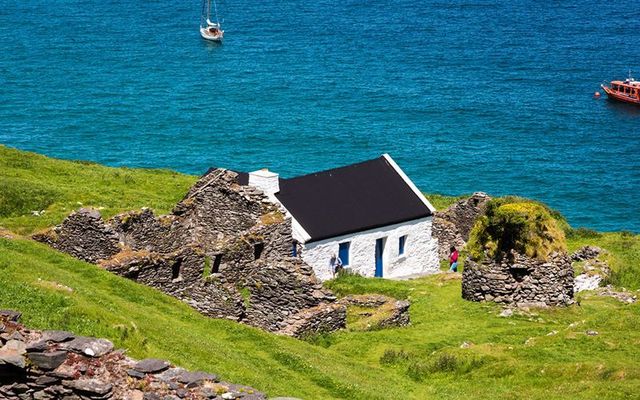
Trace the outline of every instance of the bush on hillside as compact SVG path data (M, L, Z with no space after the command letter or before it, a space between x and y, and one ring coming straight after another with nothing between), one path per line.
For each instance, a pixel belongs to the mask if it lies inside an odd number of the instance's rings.
M559 221L558 216L554 216L547 207L539 203L518 198L497 198L487 203L486 214L478 219L471 232L467 249L471 258L477 261L486 256L492 259L499 259L512 250L530 257L542 260L546 260L553 251L566 251L566 242L562 224L563 218Z
M61 196L57 191L36 183L32 183L22 179L16 179L0 177L0 217L16 216L28 214L32 211L38 211L43 210L56 201Z

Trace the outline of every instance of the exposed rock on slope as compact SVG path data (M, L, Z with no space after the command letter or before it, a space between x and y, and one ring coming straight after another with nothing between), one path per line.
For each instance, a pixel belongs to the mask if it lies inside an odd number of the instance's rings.
M113 344L107 340L76 336L72 333L60 331L37 331L27 329L17 322L19 316L14 312L0 311L0 398L10 400L40 399L91 400L113 399L126 400L229 399L241 398L245 400L267 399L265 395L250 387L223 382L214 374L188 371L172 366L167 360L147 359L138 362L126 356L122 350L113 350Z
M307 331L301 328L294 331L299 335L327 329L334 330L344 326L346 317L345 306L327 306L334 303L336 297L316 279L312 269L300 259L290 256L294 243L291 233L291 220L257 188L238 185L236 173L227 170L215 169L203 176L169 215L157 217L149 210L124 213L105 222L95 210L81 210L71 215L59 226L34 238L86 261L98 263L110 271L155 288L183 300L202 313L211 317L228 318L275 332L281 331L292 324L307 327Z

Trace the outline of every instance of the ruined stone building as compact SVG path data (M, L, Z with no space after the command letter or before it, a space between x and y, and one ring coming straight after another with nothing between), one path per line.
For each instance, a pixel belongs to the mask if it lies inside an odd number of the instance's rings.
M298 336L314 332L335 330L345 326L346 306L337 302L332 292L322 287L321 280L333 277L328 262L333 253L339 254L345 267L366 276L397 277L438 271L437 242L431 235L431 225L434 209L389 156L385 155L374 160L291 179L280 179L277 174L264 170L248 173L239 173L222 169L211 169L196 183L168 215L157 216L149 209L127 212L105 221L97 210L82 209L72 214L60 225L33 238L85 261L97 264L114 273L155 288L180 299L207 316L230 319L284 334Z
M254 187L240 184L236 173L227 170L215 169L210 171L195 184L169 215L156 216L149 209L121 214L105 221L96 210L82 209L72 214L60 225L33 238L81 259L98 264L115 273L160 290L184 301L202 313L212 317L227 318L273 331L298 336L312 332L334 330L345 326L346 306L338 304L332 292L323 288L312 268L300 258L292 255L293 240L291 221L275 203Z
M333 274L330 261L333 255L337 255L346 269L364 276L392 278L437 272L439 270L437 241L432 234L432 222L435 209L389 155L385 154L378 158L347 166L287 179L280 178L278 174L265 170L240 174L240 183L261 189L272 201L281 205L284 212L292 220L292 235L295 240L290 247L291 254L299 256L312 268L319 279L324 280L332 278Z

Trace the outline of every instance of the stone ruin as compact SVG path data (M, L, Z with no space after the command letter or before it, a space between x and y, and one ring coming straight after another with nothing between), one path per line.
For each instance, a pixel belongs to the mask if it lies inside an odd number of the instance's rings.
M469 235L474 225L477 218L485 212L486 204L492 198L483 192L477 192L468 198L457 201L455 204L443 211L436 212L433 221L432 234L438 241L438 251L441 259L448 259L451 246L455 246L460 251L469 239Z
M173 366L167 361L156 359L134 360L126 356L123 350L114 350L113 344L109 340L78 336L66 331L40 331L27 329L18 323L19 313L0 309L0 399L13 400L37 399L42 400L62 399L67 400L93 400L122 399L130 400L229 399L258 400L267 398L265 394L250 387L220 381L217 375L204 372L192 372Z
M564 253L552 253L547 262L527 257L513 251L509 254L504 254L501 261L489 260L485 259L481 262L476 262L468 258L465 261L462 277L462 297L467 300L474 301L489 301L522 307L541 307L573 304L574 274L570 258Z
M336 297L317 280L311 267L292 255L294 241L291 235L291 220L258 189L238 184L238 174L224 169L213 169L203 176L190 190L169 215L156 216L149 209L121 214L105 221L97 210L82 209L72 214L60 225L33 238L80 259L99 265L114 273L155 288L180 299L206 316L230 319L275 332L299 337L310 333L340 329L346 325L346 307L336 302Z

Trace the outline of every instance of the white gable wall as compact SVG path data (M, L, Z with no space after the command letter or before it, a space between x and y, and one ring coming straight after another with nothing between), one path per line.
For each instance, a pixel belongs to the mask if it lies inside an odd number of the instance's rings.
M339 244L345 242L350 242L349 257L349 265L345 267L363 276L371 277L375 275L376 266L375 262L376 240L380 238L386 238L383 254L383 278L398 278L409 275L434 273L439 271L439 262L436 239L432 237L432 216L419 219L356 233L304 244L301 256L306 263L312 266L317 277L323 281L333 278L330 266L330 259L333 254L338 254ZM402 235L407 235L404 254L399 256L399 240Z

